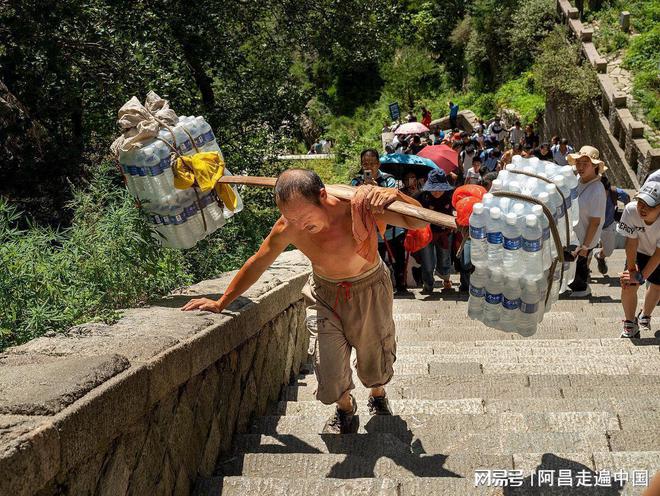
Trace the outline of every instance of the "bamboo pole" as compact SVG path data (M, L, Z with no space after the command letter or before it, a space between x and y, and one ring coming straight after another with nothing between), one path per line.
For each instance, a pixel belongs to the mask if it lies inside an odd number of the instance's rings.
M386 207L387 210L406 216L411 217L428 222L435 225L447 228L457 229L455 218L450 215L444 214L428 209L416 206L400 201L395 201ZM220 178L219 182L227 184L240 184L265 187L275 187L276 178L271 177L249 176L226 176ZM350 201L353 197L357 188L353 186L345 185L326 185L325 189L330 194L342 200Z

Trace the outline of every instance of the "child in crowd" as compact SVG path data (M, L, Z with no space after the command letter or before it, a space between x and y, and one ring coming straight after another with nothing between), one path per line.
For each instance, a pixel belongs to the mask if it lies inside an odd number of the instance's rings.
M465 184L480 184L482 179L481 175L480 170L482 166L481 158L477 155L475 155L472 160L471 168L467 172L465 176Z
M636 338L640 336L640 330L646 333L651 333L651 316L653 311L660 299L660 221L657 220L660 215L660 183L651 182L644 185L632 202L628 203L624 210L621 220L617 228L618 232L627 238L625 243L626 259L625 269L621 276L621 282L622 292L621 297L625 317L621 337L630 338ZM637 305L637 292L640 285L648 282L642 310L635 316Z

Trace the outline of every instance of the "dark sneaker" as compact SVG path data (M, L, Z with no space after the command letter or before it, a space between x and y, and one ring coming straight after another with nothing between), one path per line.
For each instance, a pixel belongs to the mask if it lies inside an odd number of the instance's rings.
M368 407L370 415L392 415L392 411L391 411L387 397L385 396L376 397L370 396L368 400Z
M432 294L434 289L432 286L423 285L423 290L422 288L421 294Z
M597 267L599 271L602 275L606 275L608 271L608 267L605 259L604 258L596 257L597 263Z
M322 431L323 434L345 434L357 432L358 419L355 415L357 411L357 404L353 395L350 394L353 407L351 412L345 412L336 407L335 412L326 422Z
M620 337L625 338L638 338L640 334L639 329L637 322L627 320L623 320L623 329L622 333Z
M652 332L651 325L651 316L642 316L640 311L637 318L637 322L639 327L639 331L646 333L650 333Z

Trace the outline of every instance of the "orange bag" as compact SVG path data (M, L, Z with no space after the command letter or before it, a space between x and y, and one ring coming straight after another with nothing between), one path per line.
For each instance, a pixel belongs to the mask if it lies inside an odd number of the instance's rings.
M482 199L471 196L465 197L458 202L456 208L457 215L456 216L456 223L458 226L462 226L466 227L469 226L469 219L473 209L474 204L479 203Z
M455 209L459 201L467 197L474 197L480 200L487 191L483 186L477 185L471 184L473 185L464 185L457 188L454 192L452 196L452 205Z
M429 244L432 239L432 233L430 225L428 225L424 228L415 230L408 229L404 241L404 249L410 253L414 253L420 250Z

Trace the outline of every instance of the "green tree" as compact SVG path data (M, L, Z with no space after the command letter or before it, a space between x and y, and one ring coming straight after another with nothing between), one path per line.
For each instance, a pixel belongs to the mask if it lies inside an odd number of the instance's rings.
M412 111L415 105L415 101L421 97L428 95L434 91L441 91L446 85L446 75L443 67L434 62L430 53L423 49L412 46L407 46L398 50L390 63L384 64L382 71L382 77L386 82L385 91L403 102Z

